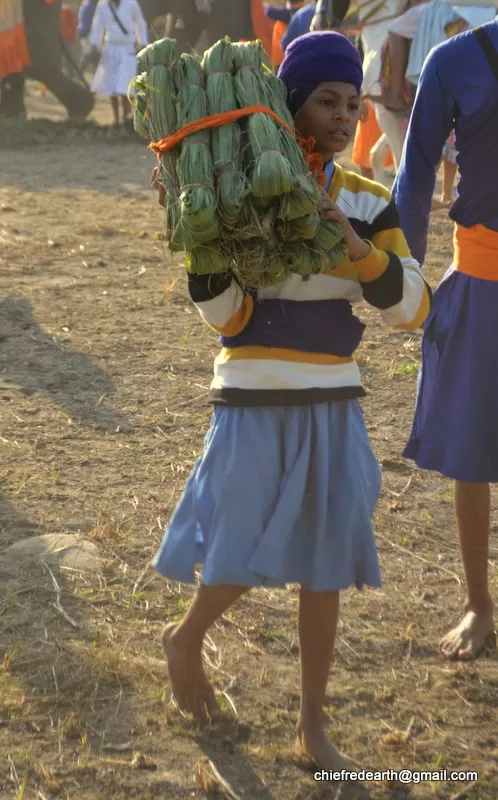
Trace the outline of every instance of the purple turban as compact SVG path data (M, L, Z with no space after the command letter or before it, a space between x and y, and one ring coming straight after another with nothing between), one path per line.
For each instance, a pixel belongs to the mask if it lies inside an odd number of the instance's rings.
M363 76L361 57L356 47L342 34L332 31L321 31L303 35L292 41L285 51L285 56L277 76L286 84L288 91L288 102L291 113L295 115L313 91L323 82L342 82L354 85L360 95Z

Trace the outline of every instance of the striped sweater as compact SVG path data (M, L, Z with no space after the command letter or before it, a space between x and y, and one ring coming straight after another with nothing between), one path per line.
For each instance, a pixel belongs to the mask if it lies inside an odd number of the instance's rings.
M188 276L189 292L204 321L219 334L222 349L215 362L210 398L212 403L239 406L289 406L360 397L364 395L354 354L361 340L365 326L354 314L352 306L362 300L379 309L384 321L393 328L414 329L422 326L430 307L430 292L417 263L411 256L399 223L397 210L389 192L383 187L337 165L329 191L338 208L348 217L356 233L371 244L371 251L365 258L353 262L346 258L333 269L306 279L294 274L276 286L250 293L244 292L230 273Z

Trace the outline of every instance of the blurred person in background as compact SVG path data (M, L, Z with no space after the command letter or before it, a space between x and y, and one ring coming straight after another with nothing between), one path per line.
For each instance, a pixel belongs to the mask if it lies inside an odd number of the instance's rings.
M77 23L77 17L71 5L63 2L60 9L60 29L61 35L68 57L66 60L66 72L70 78L73 78L76 72L75 64L78 60L78 46Z
M97 67L100 56L97 50L90 52L89 41L89 37L93 19L98 2L98 0L83 0L80 6L78 17L77 35L83 54L81 65L82 70L90 68L94 73Z
M129 125L131 108L128 98L129 89L136 75L136 52L148 43L147 25L139 4L136 0L99 0L93 19L89 39L91 51L100 51L101 55L92 85L92 90L107 95L110 99L113 116L114 126Z
M290 23L295 14L308 3L302 0L298 2L291 2L288 0L275 0L274 4L263 3L266 16L274 22L273 30L271 59L273 68L277 69L283 61L284 53L282 46L282 39L285 34Z

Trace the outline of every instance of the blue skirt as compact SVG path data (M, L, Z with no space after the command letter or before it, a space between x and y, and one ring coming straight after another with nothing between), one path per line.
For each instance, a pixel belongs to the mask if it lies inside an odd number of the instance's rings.
M380 470L370 445L358 401L339 401L300 407L239 408L219 406L215 408L203 453L195 465L154 562L156 569L165 577L188 583L195 582L194 565L203 563L203 583L210 585L226 584L253 587L260 586L283 587L288 583L297 583L313 591L339 590L354 585L380 587L380 573L371 519L380 491Z
M405 457L413 459L419 467L439 472L446 477L467 482L498 483L498 281L480 280L450 269L435 292L431 312L426 322L422 348L422 368L419 378L415 418L411 437L404 453Z

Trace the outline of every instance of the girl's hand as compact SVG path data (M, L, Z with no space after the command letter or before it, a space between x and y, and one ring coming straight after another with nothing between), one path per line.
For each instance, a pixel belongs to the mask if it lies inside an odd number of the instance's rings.
M352 227L348 219L343 212L338 209L324 188L322 192L319 204L319 208L324 218L338 222L343 230L345 243L348 251L348 255L351 260L358 260L366 257L370 252L370 245L358 236Z
M369 112L367 104L363 101L360 102L359 113L359 119L362 123L366 123L368 119L368 116Z
M164 186L161 184L158 178L159 174L159 167L155 167L152 173L150 181L151 188L158 192L158 201L161 206L165 207L165 196L166 194Z

